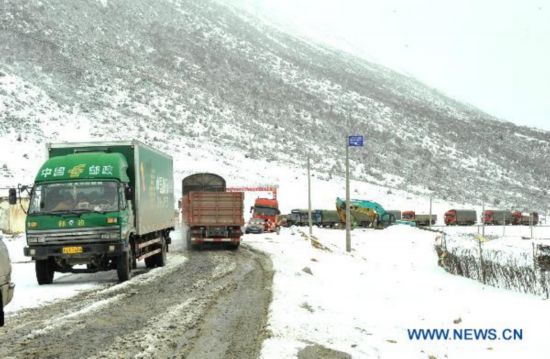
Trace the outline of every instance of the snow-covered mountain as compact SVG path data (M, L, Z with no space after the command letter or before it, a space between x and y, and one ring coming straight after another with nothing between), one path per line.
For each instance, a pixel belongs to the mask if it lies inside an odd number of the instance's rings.
M470 106L453 100L413 79L348 54L285 33L270 27L242 11L216 1L171 0L65 1L4 0L0 6L0 134L1 138L0 175L3 183L30 182L45 142L136 138L173 154L182 174L201 170L200 158L205 155L220 158L220 167L211 171L242 172L241 160L250 164L256 161L303 167L308 154L321 177L328 179L343 174L345 135L349 133L365 134L366 147L352 151L354 178L422 194L432 192L443 199L479 204L483 195L489 205L544 210L550 171L545 164L550 152L550 133L501 121ZM243 180L254 180L242 173Z

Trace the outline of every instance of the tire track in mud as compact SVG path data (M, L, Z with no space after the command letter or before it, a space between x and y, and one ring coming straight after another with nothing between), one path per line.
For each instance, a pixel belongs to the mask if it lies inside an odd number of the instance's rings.
M0 328L0 357L50 358L146 358L169 357L204 358L212 355L230 358L257 358L265 335L268 308L271 298L272 271L270 260L265 256L242 247L237 251L216 250L184 253L188 256L187 262L183 253L171 253L168 267L153 270L138 276L126 283L84 292L73 297L41 307L23 311L11 317L6 327Z

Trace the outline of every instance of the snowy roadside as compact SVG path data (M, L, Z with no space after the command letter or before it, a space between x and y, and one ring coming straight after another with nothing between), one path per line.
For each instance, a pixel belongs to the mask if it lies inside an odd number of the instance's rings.
M436 234L404 226L395 226L382 231L362 229L353 231L351 255L345 252L344 231L314 228L314 235L327 250L312 247L300 232L307 233L307 229L283 229L281 234L247 235L243 242L270 255L274 266L273 298L268 324L271 335L263 344L262 358L296 357L299 351L309 345L316 344L357 357L404 358L463 358L467 356L474 358L545 357L547 320L550 309L548 302L537 297L485 286L475 281L449 274L437 265L437 256L434 250L434 241ZM523 339L514 341L496 340L410 340L407 329L487 329L491 328L501 331L508 328L523 330Z
M103 272L92 274L84 274L56 273L52 284L47 286L39 286L36 281L34 263L30 258L23 255L23 248L26 244L24 235L15 236L13 237L5 235L3 240L7 247L9 252L12 265L12 280L16 285L12 302L5 309L6 313L12 313L23 309L36 307L44 305L54 300L67 298L75 295L83 291L109 286L116 283L116 274L109 272Z
M8 315L24 309L33 308L45 305L57 300L69 298L85 291L100 289L106 289L119 283L115 271L77 274L69 273L55 273L53 283L46 286L37 285L35 274L34 261L23 255L23 248L26 244L24 235L12 236L4 235L3 240L8 249L12 265L12 280L16 285L13 299L5 309ZM152 280L168 271L173 270L185 262L186 258L179 255L174 257L170 252L168 266L142 274L127 282L116 286L113 290L118 290L133 285L134 281L146 282ZM144 262L138 262L137 274L146 270Z

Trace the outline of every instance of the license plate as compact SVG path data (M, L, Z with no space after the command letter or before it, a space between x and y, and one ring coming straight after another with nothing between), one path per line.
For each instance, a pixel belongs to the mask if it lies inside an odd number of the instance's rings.
M63 254L76 254L83 253L83 247L79 246L73 246L71 247L63 247Z

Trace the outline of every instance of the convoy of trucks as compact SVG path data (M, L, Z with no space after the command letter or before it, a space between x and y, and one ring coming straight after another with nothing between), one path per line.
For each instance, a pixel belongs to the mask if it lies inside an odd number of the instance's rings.
M164 266L171 241L169 234L174 228L173 204L174 200L172 157L136 141L120 142L66 143L47 145L48 157L38 172L30 192L30 204L26 221L27 246L23 253L35 260L35 273L38 284L52 284L55 272L89 273L115 269L120 282L128 280L138 260L144 260L146 267ZM225 179L213 173L197 173L182 179L182 197L180 201L188 248L199 249L204 242L224 243L234 250L240 246L244 223L244 193L235 188L227 189ZM437 221L437 215L417 214L413 211L386 211L379 203L363 200L352 200L349 207L355 226L384 228L398 220L420 226L434 225ZM274 193L273 198L257 198L251 210L252 218L264 226L264 233L277 231L279 225L308 225L309 217L307 210L293 209L289 215L281 216L275 186L266 187ZM481 214L481 223L491 225L537 225L540 219L537 212L525 213L514 211L488 209ZM345 201L337 197L337 210L312 210L312 224L321 227L340 227L345 221ZM444 216L445 225L472 225L476 223L477 211L468 209L449 209ZM10 205L16 202L15 190L10 190ZM2 299L5 303L8 295L2 286ZM254 187L249 190L265 189Z
M218 175L210 173L197 173L184 178L182 182L182 214L185 227L187 247L191 249L199 249L203 243L216 243L225 244L232 249L237 249L240 244L244 222L243 214L244 202L244 192L227 192L225 179Z
M107 142L50 144L47 148L48 159L43 163L37 174L32 188L30 204L26 221L27 246L23 253L35 261L36 278L39 284L52 284L55 272L89 273L116 269L119 281L128 280L137 260L145 260L147 267L164 266L170 241L169 232L174 229L173 206L174 201L173 182L173 166L171 157L137 141L125 142ZM83 269L79 265L87 265Z

